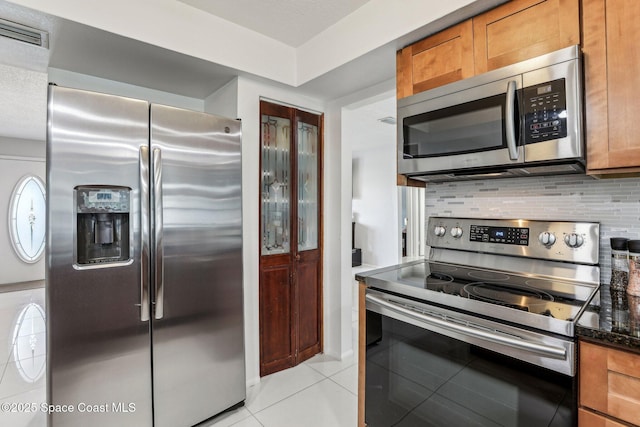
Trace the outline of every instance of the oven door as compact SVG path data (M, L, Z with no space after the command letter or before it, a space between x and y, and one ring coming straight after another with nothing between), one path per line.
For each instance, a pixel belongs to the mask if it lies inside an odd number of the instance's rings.
M473 78L412 96L398 101L398 170L400 174L421 175L447 171L462 171L471 169L494 168L498 166L512 167L524 162L524 153L521 144L520 113L522 107L519 101L519 92L522 87L522 75L517 75L489 83L468 87L475 82Z
M544 336L504 325L367 289L366 300L367 316L378 315L380 320L379 342L367 346L366 355L365 406L365 420L368 427L385 426L539 426L575 426L577 422L575 383L573 372L575 346L573 342ZM527 353L534 359L571 359L571 375L566 375L525 362L522 357L509 355L515 347L518 355Z

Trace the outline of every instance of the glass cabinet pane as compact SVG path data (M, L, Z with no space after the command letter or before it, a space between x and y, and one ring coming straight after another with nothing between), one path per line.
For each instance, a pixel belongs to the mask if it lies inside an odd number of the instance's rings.
M298 200L298 251L310 250L318 248L318 127L316 126L307 124L302 122L298 122L297 131L297 156L298 174L297 178Z
M261 253L265 255L290 252L290 150L291 124L289 119L266 115L262 115L261 123L262 159L262 175L261 179L262 199L262 213L261 224L262 248Z

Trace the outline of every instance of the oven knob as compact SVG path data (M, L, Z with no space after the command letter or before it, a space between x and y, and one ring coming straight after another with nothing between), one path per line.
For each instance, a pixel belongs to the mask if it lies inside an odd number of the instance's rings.
M556 241L556 239L555 235L546 231L539 234L538 238L541 244L548 247L552 246Z
M435 236L440 237L444 236L446 233L446 228L443 226L437 226L435 227L434 228L434 232Z
M582 236L575 233L573 233L565 235L564 240L567 246L571 247L572 248L577 248L581 246L584 242L584 240Z
M458 226L454 227L453 227L450 232L451 236L455 238L460 238L463 234L463 229Z

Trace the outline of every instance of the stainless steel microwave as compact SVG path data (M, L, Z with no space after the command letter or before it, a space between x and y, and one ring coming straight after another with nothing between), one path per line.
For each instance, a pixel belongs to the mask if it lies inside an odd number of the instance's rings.
M583 140L582 71L579 45L567 48L398 100L398 173L429 182L572 173L583 173L585 168L585 150Z

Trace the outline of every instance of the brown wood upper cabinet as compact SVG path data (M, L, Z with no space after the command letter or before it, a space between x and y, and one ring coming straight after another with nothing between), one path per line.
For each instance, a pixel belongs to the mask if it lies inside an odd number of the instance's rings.
M528 59L572 45L580 44L579 0L514 0L473 18L475 74L479 74Z
M408 46L397 52L397 99L409 96L426 90L534 57L566 47L580 43L580 31L579 0L513 0L493 9Z
M261 151L260 212L261 224L259 290L260 372L262 376L294 366L320 352L322 341L322 116L289 107L261 101Z
M581 410L579 417L579 423L581 427L594 426L623 425L615 423L615 418L637 426L640 420L640 355L587 342L581 341L579 345L579 403ZM596 417L594 410L602 414Z
M588 173L596 175L635 173L640 172L640 106L638 99L640 95L640 56L637 45L640 38L640 0L583 0L582 5L583 48L585 69L585 86L587 159Z
M402 98L439 86L469 77L474 75L473 52L473 29L471 19L450 28L409 46L397 52L397 98Z

